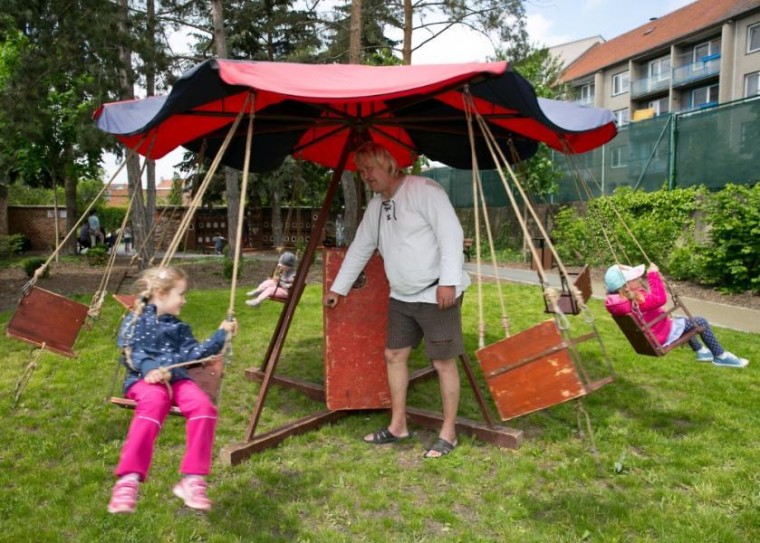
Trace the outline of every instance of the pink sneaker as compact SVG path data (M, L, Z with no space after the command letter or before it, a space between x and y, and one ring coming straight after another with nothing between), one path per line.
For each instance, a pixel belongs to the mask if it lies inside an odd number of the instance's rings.
M200 510L207 511L211 509L212 503L208 498L206 492L207 485L203 476L184 476L181 480L173 489L173 493L178 497L182 499L187 507Z
M139 486L139 479L137 475L131 474L122 477L117 481L112 490L111 500L108 505L108 512L113 514L120 513L135 513Z

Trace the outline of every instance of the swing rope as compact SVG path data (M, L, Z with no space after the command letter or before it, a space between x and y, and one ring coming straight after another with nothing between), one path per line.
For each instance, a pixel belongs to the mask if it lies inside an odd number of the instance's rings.
M466 115L471 154L473 183L473 209L475 228L478 305L479 318L478 331L479 345L482 349L485 345L485 339L486 327L484 315L484 302L482 286L482 260L480 226L480 203L482 209L493 270L497 269L495 245L493 235L488 218L488 209L482 185L482 180L475 150L475 137L472 122L472 114L471 103L466 98L469 94L469 87L465 88L464 109ZM507 315L501 279L496 272L496 283L501 312L501 324L506 338L510 336L510 322Z

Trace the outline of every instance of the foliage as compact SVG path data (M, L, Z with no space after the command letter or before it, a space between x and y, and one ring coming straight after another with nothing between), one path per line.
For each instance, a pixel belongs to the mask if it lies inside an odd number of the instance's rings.
M94 247L89 248L85 256L87 261L90 266L104 266L107 262L109 257L106 246L98 244Z
M25 237L21 234L12 234L14 235L0 236L0 259L6 259L23 252L25 244L27 241Z
M127 210L124 208L110 207L97 208L97 213L101 226L106 234L110 232L114 232L119 228L120 228Z
M235 261L229 256L229 245L225 249L225 254L222 260L222 276L226 279L232 279L233 275ZM242 272L243 266L243 261L241 258L238 263L238 267L237 274L239 279Z
M712 195L707 204L707 221L710 227L703 268L704 272L703 281L708 284L718 285L723 289L734 292L748 290L760 293L760 214L760 182L752 186L728 184L723 190Z
M21 265L27 277L32 278L34 275L36 270L44 265L46 261L44 258L36 257L32 257L22 261ZM49 276L49 267L44 270L41 277L45 277Z
M619 187L612 196L589 200L587 212L582 217L574 208L566 208L557 213L552 232L560 257L572 263L604 266L616 261L633 264L647 260L657 263L665 272L669 270L670 258L675 248L693 240L694 230L694 214L700 207L700 195L706 191L695 187L670 191L645 192L634 191L629 187Z

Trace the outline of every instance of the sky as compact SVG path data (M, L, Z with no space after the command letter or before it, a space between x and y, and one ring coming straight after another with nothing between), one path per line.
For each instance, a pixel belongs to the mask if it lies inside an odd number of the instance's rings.
M554 46L590 37L599 36L609 40L644 24L653 17L660 17L689 4L692 0L526 0L527 28L531 43L536 46ZM486 61L494 55L494 47L484 36L453 26L439 37L413 53L413 64L427 64L477 62ZM156 161L157 180L173 177L174 165L180 160L183 151L179 149ZM109 179L118 166L112 156L104 163ZM126 172L122 172L115 181L126 183Z

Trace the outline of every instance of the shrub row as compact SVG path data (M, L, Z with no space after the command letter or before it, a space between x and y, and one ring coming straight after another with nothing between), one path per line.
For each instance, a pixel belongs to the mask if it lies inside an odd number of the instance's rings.
M611 196L590 200L583 216L575 208L563 207L556 214L552 237L560 257L568 263L605 266L617 260L622 263L654 262L674 279L691 281L729 292L753 291L760 294L760 182L752 186L728 184L722 191L711 193L702 187L652 192L635 192L629 187L621 187Z

